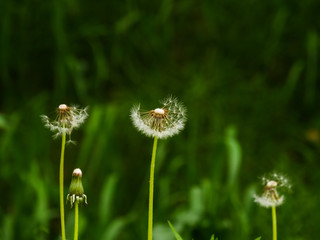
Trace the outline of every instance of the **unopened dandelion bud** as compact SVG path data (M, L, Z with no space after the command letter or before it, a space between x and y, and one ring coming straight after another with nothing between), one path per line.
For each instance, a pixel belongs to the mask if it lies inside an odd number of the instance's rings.
M84 201L87 205L87 197L84 193L84 189L82 183L82 171L78 168L73 171L72 178L69 190L69 193L67 197L67 201L69 201L72 207L75 202L79 203L83 203Z
M74 177L78 177L82 178L82 173L81 169L77 168L75 169L74 170L72 176Z

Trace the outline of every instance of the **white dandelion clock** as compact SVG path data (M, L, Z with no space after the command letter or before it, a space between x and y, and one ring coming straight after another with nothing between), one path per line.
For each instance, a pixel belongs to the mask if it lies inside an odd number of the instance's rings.
M131 110L131 118L135 127L141 132L150 137L156 137L160 139L164 139L172 136L179 133L184 128L186 120L186 109L176 98L170 97L160 102L162 106L149 111L143 111L140 109L140 105L134 106Z
M60 104L57 110L57 115L55 119L56 120L50 120L48 116L44 115L41 115L42 120L47 128L48 128L53 132L55 133L53 137L57 137L63 134L63 133L71 135L72 130L78 128L85 121L88 116L87 112L87 108L82 109L76 108L78 107L72 106L70 107L65 104Z

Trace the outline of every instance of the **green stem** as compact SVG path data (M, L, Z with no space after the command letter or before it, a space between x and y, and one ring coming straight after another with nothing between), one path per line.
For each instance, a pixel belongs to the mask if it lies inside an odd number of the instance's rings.
M149 206L148 225L148 240L152 240L153 221L153 204L154 186L154 177L155 161L157 146L157 142L158 138L156 136L154 139L152 155L150 170L150 183L149 190Z
M76 201L75 204L75 219L74 234L74 240L78 240L78 224L79 214L78 201Z
M66 138L66 133L62 133L62 144L61 148L60 167L59 176L60 194L60 208L61 226L62 240L65 240L65 225L64 206L64 188L63 190L64 184L64 157ZM65 123L63 123L63 128L65 127Z
M273 233L273 240L277 240L277 225L276 212L276 208L274 205L272 208L272 217Z

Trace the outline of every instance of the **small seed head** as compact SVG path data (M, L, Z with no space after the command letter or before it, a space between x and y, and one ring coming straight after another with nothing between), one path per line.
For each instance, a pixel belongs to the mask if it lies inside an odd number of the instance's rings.
M273 173L270 177L270 179L268 178L263 177L262 180L264 187L264 191L260 196L258 195L254 195L254 201L258 203L260 206L267 207L272 207L281 205L284 201L284 197L283 195L279 195L278 190L282 188L288 188L292 187L288 184L288 180L283 176L276 173Z
M74 129L78 128L84 122L88 116L86 108L82 109L79 109L74 106L69 107L65 104L60 104L56 110L57 114L54 120L51 120L48 116L44 115L41 116L42 120L47 128L48 128L53 132L55 133L53 137L57 137L63 134L68 134L70 138L70 136L73 130Z

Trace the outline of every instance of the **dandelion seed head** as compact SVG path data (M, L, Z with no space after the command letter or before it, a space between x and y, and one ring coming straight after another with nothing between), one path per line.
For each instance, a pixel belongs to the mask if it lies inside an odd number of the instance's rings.
M163 106L160 108L156 108L152 110L148 111L142 111L139 105L134 106L131 110L131 118L135 127L140 131L146 135L150 137L158 137L159 139L163 139L174 135L179 133L184 127L186 119L186 109L176 98L170 97L160 102Z
M254 201L258 203L260 206L267 207L267 208L281 205L284 201L284 197L283 195L279 195L278 191L285 188L290 190L291 186L288 180L285 176L276 173L272 173L269 177L263 177L262 179L262 183L264 187L264 192L260 195L254 195Z
M63 134L67 134L71 135L71 133L73 129L77 129L80 125L84 123L84 122L88 116L87 112L87 108L82 109L75 107L77 106L72 106L70 107L65 104L60 104L58 108L57 109L57 114L54 120L51 120L48 116L44 115L40 116L43 122L44 122L44 126L50 129L50 131L54 132L54 138L55 138Z

